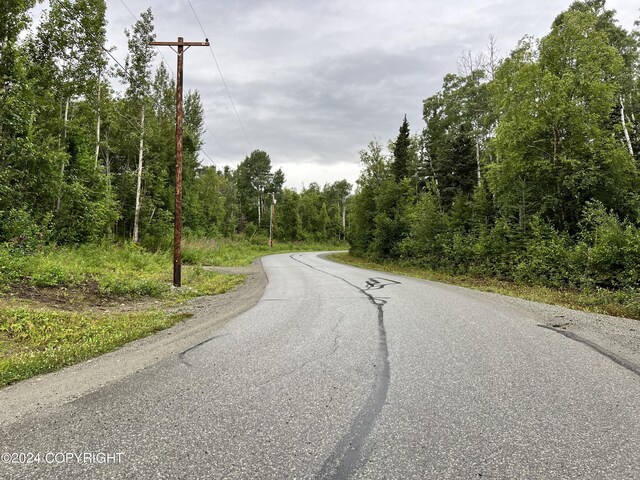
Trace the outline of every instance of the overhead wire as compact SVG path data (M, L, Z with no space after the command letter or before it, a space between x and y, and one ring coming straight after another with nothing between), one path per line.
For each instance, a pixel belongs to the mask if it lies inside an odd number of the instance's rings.
M240 118L240 117L223 74L211 44L210 43L209 49L227 94L238 122L240 125L244 135L246 141L250 151L253 151L252 145L244 125ZM187 0L188 3L205 38L209 38L196 12L191 0Z
M217 144L226 160L230 162L230 160L225 150L220 142L214 134L212 129L209 126L203 117L203 122L207 130ZM161 57L163 62L171 74L175 82L176 78L175 73L163 54L161 49L157 46L154 46L154 49L159 53ZM138 18L127 5L124 0L120 0L122 4L136 22ZM211 163L215 164L215 161L202 148L199 150Z
M103 45L101 45L101 49L116 63L121 70L123 74L131 80L133 78L128 71L121 63L117 58L113 56L110 50ZM78 20L73 13L61 0L54 0L68 13L75 22L82 26ZM229 160L227 155L222 146L215 136L211 132L211 134L218 144L225 157ZM211 162L215 164L214 160L207 154L204 150L200 149L200 152L204 154ZM163 108L159 104L157 100L152 97L150 97L153 102L158 109ZM142 133L139 128L137 128L138 133ZM131 14L132 12L128 8L127 9ZM175 74L174 77L175 80Z

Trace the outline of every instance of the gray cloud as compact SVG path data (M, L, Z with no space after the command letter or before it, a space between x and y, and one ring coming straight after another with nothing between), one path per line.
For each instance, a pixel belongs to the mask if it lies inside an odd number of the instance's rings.
M456 71L459 53L463 50L483 51L490 33L496 35L503 55L507 55L524 34L545 35L554 17L571 4L570 0L527 2L499 0L461 0L445 3L428 0L329 0L314 2L302 0L239 0L234 2L191 0L208 34L253 147L267 150L276 164L284 166L305 165L305 169L291 168L307 178L289 178L291 184L333 181L331 165L354 181L358 170L358 152L375 135L383 141L395 136L405 112L415 132L422 128L421 112L422 100L438 91L444 74ZM200 89L207 117L206 151L219 164L236 164L250 151L208 50L194 48L187 53L185 87ZM180 35L197 41L203 36L186 0L124 0L131 10L136 14L152 5L159 39L172 39ZM124 57L125 47L123 29L134 21L120 2L108 1L109 41L118 47L118 54ZM639 9L633 0L609 0L608 7L617 9L623 26L630 28ZM166 49L164 55L173 66L175 55Z

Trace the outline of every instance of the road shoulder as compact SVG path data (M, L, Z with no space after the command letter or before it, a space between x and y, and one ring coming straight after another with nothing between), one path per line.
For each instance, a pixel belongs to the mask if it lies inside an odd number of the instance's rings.
M211 336L229 321L254 306L262 296L267 283L267 279L260 259L256 259L249 267L234 269L233 273L246 274L246 282L233 290L221 295L199 297L188 302L175 310L181 313L189 313L193 316L167 329L129 343L117 350L58 371L37 376L0 389L0 425L7 425L27 416L37 415L52 408L63 405L155 364L169 356L177 354Z

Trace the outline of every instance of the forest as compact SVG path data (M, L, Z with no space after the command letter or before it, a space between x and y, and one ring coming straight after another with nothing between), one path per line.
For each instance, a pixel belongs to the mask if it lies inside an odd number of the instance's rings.
M556 17L547 35L537 40L526 35L506 58L497 58L495 38L490 38L486 52L462 54L458 73L445 75L441 90L423 101L424 127L412 135L406 118L388 149L375 139L360 154L362 169L349 210L349 241L354 254L372 259L404 262L438 271L558 287L602 288L635 291L640 285L640 96L639 31L629 32L619 26L614 11L607 9L604 0L577 1Z
M640 33L623 29L603 0L577 1L556 17L548 34L539 40L526 35L507 57L499 58L495 37L490 37L487 52L466 52L459 61L458 72L445 75L441 90L423 101L423 124L412 134L405 116L397 137L385 145L375 139L359 153L362 170L354 192L346 179L322 186L312 182L300 192L284 187L285 172L274 170L268 152L253 150L235 169L204 165L201 148L205 122L199 91L188 91L185 96L184 183L184 227L187 238L256 237L268 233L271 202L277 202L276 241L348 241L353 254L366 258L405 262L435 270L554 286L636 289L640 282ZM153 71L155 51L148 43L155 38L153 14L149 9L126 31L128 49L125 66L114 64L108 54L104 0L54 0L34 29L29 13L36 0L16 0L0 13L0 244L10 251L27 253L43 245L78 245L105 242L134 242L152 250L170 247L173 212L175 79L163 64Z
M77 245L111 241L131 241L152 249L168 247L172 237L175 160L175 77L162 62L156 70L151 67L158 52L148 44L155 39L153 13L147 9L126 32L128 50L125 65L115 63L107 47L105 0L54 0L36 27L31 29L30 9L37 3L33 0L12 1L0 14L0 242L19 252L30 252L40 245ZM183 182L184 228L187 237L228 237L241 234L250 238L268 231L271 203L275 199L279 211L274 234L280 241L345 241L345 201L353 187L345 180L322 186L311 182L300 193L283 187L286 178L281 170L274 171L268 152L253 150L235 169L204 165L201 148L205 122L199 91L187 91L184 100Z

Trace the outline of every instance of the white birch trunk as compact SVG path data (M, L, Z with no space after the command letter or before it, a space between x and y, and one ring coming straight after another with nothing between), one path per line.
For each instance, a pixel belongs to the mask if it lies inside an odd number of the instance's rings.
M258 227L262 226L261 225L261 197L259 194L257 203L258 215Z
M110 194L111 190L111 185L110 162L109 143L108 128L105 134L105 148L106 146L105 155L105 161L106 175L107 189Z
M433 161L428 151L425 148L425 154L430 166L432 175L434 179L434 181L436 188L436 192L439 198L440 198L439 184L437 176L434 168Z
M101 93L101 88L100 75L98 72L98 78L97 107L97 112L96 135L96 139L95 156L94 169L97 169L98 165L100 145L101 118L101 109L100 105Z
M343 199L342 218L343 238L344 241L346 238L346 198L344 201Z
M478 137L477 134L475 138L476 152L477 172L477 183L479 186L481 182L481 178L480 157L480 146Z
M623 97L620 95L619 99L621 107L621 122L623 129L624 134L628 149L632 157L634 156L634 153L629 133L626 124L626 120L624 106Z
M139 243L139 225L141 205L141 193L142 179L143 161L144 139L145 109L143 105L141 116L141 130L139 146L139 155L137 173L136 199L134 219L133 238L134 243Z

